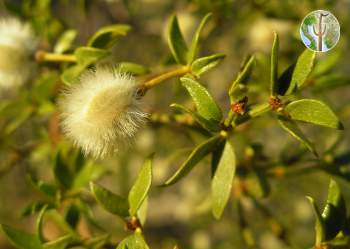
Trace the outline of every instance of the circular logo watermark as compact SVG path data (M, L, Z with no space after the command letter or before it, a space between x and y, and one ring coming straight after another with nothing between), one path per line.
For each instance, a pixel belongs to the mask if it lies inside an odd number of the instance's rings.
M300 35L302 40L306 47L314 51L321 52L326 52L330 50L335 47L339 40L340 34L340 27L339 23L337 19L331 12L323 10L317 10L310 13L304 18L300 27Z

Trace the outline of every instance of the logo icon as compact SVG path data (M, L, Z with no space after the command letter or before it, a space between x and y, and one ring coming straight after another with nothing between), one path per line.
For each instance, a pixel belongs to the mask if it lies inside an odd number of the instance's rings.
M306 47L314 51L321 52L326 52L330 50L335 47L339 40L340 34L340 27L339 23L337 19L331 12L323 10L317 10L310 13L304 18L300 27L300 35L302 40Z

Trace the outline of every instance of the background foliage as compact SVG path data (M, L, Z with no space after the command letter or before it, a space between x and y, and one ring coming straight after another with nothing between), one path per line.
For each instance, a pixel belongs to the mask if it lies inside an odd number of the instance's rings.
M37 52L35 76L16 96L0 99L0 221L4 236L0 237L0 248L13 248L8 241L20 248L145 248L145 242L150 248L311 248L315 244L331 240L347 249L346 202L349 203L349 106L347 91L350 81L348 59L349 20L350 2L318 0L301 1L239 1L239 0L60 0L1 1L1 15L14 15L31 23L40 38L40 50L57 54L74 55L75 60L56 63ZM70 84L84 70L97 62L121 64L121 69L136 75L141 82L170 68L190 63L193 76L176 77L149 91L143 100L150 115L150 122L138 134L133 147L100 161L86 158L60 133L56 101L63 84ZM299 38L299 26L305 15L316 9L327 9L337 17L341 26L341 37L337 46L328 53L315 55L306 49ZM231 104L240 103L244 109L248 95L249 115L231 116L236 127L232 138L224 145L219 123L229 114ZM270 96L280 96L293 122L278 112L278 102L268 103ZM246 123L245 119L266 111L266 104L273 107L277 103L276 109ZM302 120L316 125L297 123L301 130L294 123ZM210 192L213 192L215 202L212 203ZM141 235L137 228L144 224Z

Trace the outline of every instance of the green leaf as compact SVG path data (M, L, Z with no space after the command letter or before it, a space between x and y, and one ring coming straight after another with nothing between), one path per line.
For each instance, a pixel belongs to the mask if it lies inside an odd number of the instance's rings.
M4 131L5 135L9 135L15 131L16 130L30 118L34 112L34 108L32 106L28 106L22 110L15 118L14 120L13 120L6 126Z
M38 237L38 236L30 234L27 233L13 228L6 225L1 225L1 227L4 233L7 238L11 243L13 246L19 249L41 249L43 248L41 242Z
M148 204L148 198L146 195L146 197L139 208L137 212L137 216L142 226L144 226L146 221L147 216Z
M299 128L293 121L286 118L282 116L279 116L278 119L279 123L283 129L284 129L300 142L310 151L316 156L318 156L313 144L308 140Z
M68 166L64 161L60 152L58 152L55 159L53 171L55 178L59 184L67 189L69 189L72 183L73 179L70 170Z
M322 217L324 221L325 227L325 239L330 240L334 238L342 229L344 225L346 218L346 208L344 198L341 192L341 190L337 182L331 179L328 191L327 203L322 213Z
M290 85L286 93L286 95L292 94L296 89L300 89L303 86L311 72L313 68L316 53L315 52L308 49L307 49L299 56L292 74Z
M72 188L77 189L79 189L84 187L88 185L90 181L94 181L100 178L107 173L107 171L106 167L101 166L91 162L86 163L83 168L79 170L79 171L75 177L72 186Z
M135 233L134 234L129 236L126 238L121 242L119 244L116 249L149 249L144 239L141 234Z
M119 196L100 186L95 183L91 182L90 185L91 191L97 201L104 209L113 214L123 217L127 217L129 214L128 210L129 208L128 201L124 198Z
M212 13L209 13L205 15L201 21L193 37L189 51L188 58L188 62L189 64L193 62L196 57L199 47L200 40L200 36L203 29L207 22L211 19L212 15Z
M275 31L274 33L274 39L271 52L271 77L270 81L271 87L271 95L274 95L278 92L277 87L278 89L277 83L278 85L278 60L279 42L279 38L277 33Z
M120 36L124 36L129 32L131 28L129 25L121 24L115 24L117 25L112 25L103 27L96 32L89 40L87 45L90 47L101 48L108 48L112 46Z
M176 103L172 104L169 106L175 108L178 110L191 115L197 123L205 129L209 131L219 131L220 129L220 127L218 123L216 122L212 122L207 120L198 114L179 104L174 104Z
M69 50L72 46L72 44L77 35L77 31L72 29L68 29L70 30L66 30L60 37L55 45L53 51L55 52L53 53L58 53L60 54L65 52Z
M168 31L168 41L169 47L174 58L177 63L185 65L187 64L188 50L187 46L180 29L177 17L174 14L170 19L170 21Z
M118 67L119 71L123 73L129 73L133 75L144 75L150 73L150 69L142 65L134 63L128 62L121 62Z
M40 241L44 242L45 240L43 234L43 222L44 216L48 207L46 204L41 210L38 215L37 219L36 220L36 228L37 234L39 238Z
M86 68L82 65L78 64L76 65L74 65L64 70L62 74L61 75L61 79L66 85L70 85L76 83L80 75L84 70Z
M72 229L76 229L76 227L79 221L80 215L80 210L78 206L73 203L68 206L64 213L64 219L66 223L70 225Z
M315 240L315 245L318 246L323 242L325 241L325 225L318 207L317 206L313 198L308 196L307 197L307 198L310 202L312 206L316 220L315 226L316 236L315 234L316 239Z
M42 193L49 197L54 198L55 198L58 191L58 190L57 186L45 182L41 180L35 179L36 178L32 175L28 175L29 182L31 183L33 187Z
M230 196L232 188L232 184L235 172L236 164L236 159L234 149L232 144L227 140L219 163L212 180L211 191L212 189L212 210L213 214L216 219L220 219L224 210L225 206L226 206Z
M302 121L318 125L336 129L343 129L343 126L336 115L334 113L326 104L318 100L310 99L303 99L295 101L288 104L285 108L285 110L291 118L291 119L295 120Z
M145 161L139 174L134 184L129 193L128 197L129 209L129 213L131 216L135 216L139 208L146 197L151 185L152 181L152 167L153 157L153 153L152 155L148 157Z
M80 47L76 49L74 53L77 58L77 60L78 64L84 67L86 67L109 55L110 54L109 51L102 49L95 48L89 47Z
M225 147L226 141L223 141L219 143L217 147L213 150L211 154L212 154L211 163L211 177L213 177L215 173L221 158L223 151Z
M46 249L66 249L69 244L74 241L74 239L72 235L65 235L55 240L48 242L44 244L43 243L43 248Z
M37 213L42 210L44 206L48 206L46 207L51 208L54 206L45 202L39 201L31 203L22 210L21 215L21 216L25 217Z
M198 112L201 116L207 120L218 123L221 121L222 117L222 113L220 109L213 98L209 93L201 84L189 77L184 76L180 78L182 84L187 90L191 96L197 108Z
M191 153L187 159L180 167L175 173L172 177L171 177L165 182L164 186L168 186L173 184L177 182L185 176L193 169L195 165L201 161L205 156L214 150L222 138L223 137L219 134L218 134L205 141L195 148Z
M209 70L213 68L221 62L221 60L225 58L225 55L223 54L215 54L210 56L204 57L197 59L192 63L191 68L192 73L198 77Z
M97 236L87 240L83 243L88 247L86 248L93 249L99 249L103 248L103 244L104 246L109 240L111 236L110 234L106 234L98 236Z

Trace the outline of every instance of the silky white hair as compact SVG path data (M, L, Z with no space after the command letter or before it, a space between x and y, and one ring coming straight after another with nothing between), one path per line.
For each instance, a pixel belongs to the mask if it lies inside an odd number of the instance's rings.
M30 25L26 23L23 23L19 20L13 17L9 17L0 19L0 88L2 92L7 91L11 92L16 90L28 80L34 67L34 63L30 60L30 56L35 50L38 43L34 33Z
M138 85L134 78L127 74L119 72L115 69L100 66L93 70L87 70L80 78L78 83L73 85L64 91L59 101L59 106L61 113L61 122L63 131L85 154L90 155L96 158L103 157L128 145L140 126L148 115L140 110L140 102L136 95Z

